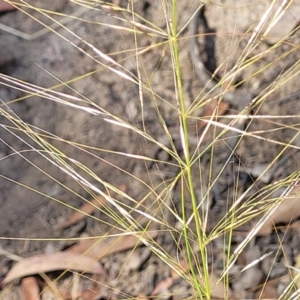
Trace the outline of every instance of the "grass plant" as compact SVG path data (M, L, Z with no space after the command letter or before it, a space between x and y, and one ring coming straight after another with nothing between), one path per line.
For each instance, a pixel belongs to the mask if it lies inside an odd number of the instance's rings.
M113 22L100 22L93 24L131 37L131 47L124 43L117 53L107 53L78 33L69 29L68 22L79 21L83 24L95 22L81 15L67 15L38 8L24 1L16 2L6 0L30 17L29 9L37 12L47 21L39 21L44 27L44 36L56 35L93 61L94 70L70 79L59 79L58 74L50 74L57 84L45 88L4 74L0 74L1 85L21 92L23 96L8 102L1 99L0 112L2 121L0 125L5 134L14 136L23 145L21 151L0 136L1 143L10 149L10 154L2 157L0 163L12 155L25 160L61 189L87 203L101 195L107 203L94 214L84 213L95 221L111 227L112 231L94 236L96 242L105 236L117 234L124 236L130 233L137 237L161 260L193 287L193 299L212 299L215 283L211 278L215 274L211 248L215 239L223 240L223 269L218 276L217 282L224 284L224 298L228 299L232 268L243 251L254 239L261 226L270 218L285 196L298 181L299 170L277 181L277 179L262 185L262 177L271 173L287 152L299 147L296 142L298 134L297 114L282 116L268 114L261 109L270 98L299 76L299 60L283 69L276 80L268 84L239 111L219 115L224 95L230 89L238 90L239 86L273 68L280 68L284 60L298 50L298 46L290 47L288 52L265 64L259 64L272 54L284 43L288 43L288 36L269 47L260 47L268 33L286 10L287 4L274 9L274 0L247 33L235 33L248 41L232 68L227 70L217 85L223 90L208 90L200 86L197 97L190 101L184 89L185 71L182 53L186 48L181 45L191 37L185 34L194 14L187 17L185 22L181 22L180 1L155 1L164 18L164 28L136 12L137 1L130 1L124 6L120 7L117 2L72 0L80 11L90 11L110 17ZM10 106L32 98L39 97L42 110L44 101L54 101L59 106L86 113L86 117L100 118L113 136L118 131L134 136L137 152L109 149L95 143L85 144L65 138L22 120ZM279 148L278 153L242 193L238 191L239 182L238 173L234 173L235 183L228 199L224 199L225 214L211 229L209 216L213 192L225 170L237 156L236 151L245 139ZM120 80L117 84L136 86L139 99L135 102L139 117L131 120L123 109L115 113L98 101L76 90L72 85L101 72L108 72ZM92 168L81 162L81 155L85 155L95 162L103 163L109 169L144 191L139 198L131 195L129 186L125 190L116 182L109 182ZM161 66L166 60L173 77L170 90L172 98L153 87ZM57 177L27 157L29 152L49 163L80 187L75 191ZM24 188L33 190L36 194L78 211L77 207L70 205L58 197L50 195L0 173L0 177ZM159 230L159 235L170 234L177 249L171 255L160 239L146 239L144 235L147 230ZM145 174L141 178L109 159L109 154L116 159L132 161L145 167ZM237 140L220 170L215 175L218 147L228 145L233 137ZM234 236L241 227L258 218L259 222L246 233L244 238L237 246L233 246ZM160 56L156 66L149 75L144 56L150 53ZM276 133L290 128L294 132L289 141L273 138ZM146 150L152 148L159 149L169 160L148 155ZM156 115L156 124L147 124L147 115L150 108ZM250 68L253 72L242 82L237 83L236 79ZM216 105L209 115L200 115L217 98ZM150 164L155 165L160 179L153 181ZM209 152L209 170L203 171L204 156ZM192 128L191 123L204 124L199 134ZM162 175L169 167L175 169L170 176ZM63 152L67 147L78 154L71 156L69 151ZM253 129L252 123L260 124L260 130ZM285 119L294 120L291 125L286 125ZM157 127L164 136L158 136L155 132ZM176 124L175 129L169 126L170 121ZM284 187L280 195L272 196ZM197 10L205 4L200 1ZM37 240L26 237L20 237L25 240ZM288 288L282 299L288 295ZM188 262L185 268L182 261ZM241 169L244 162L239 161ZM141 45L147 39L148 44Z

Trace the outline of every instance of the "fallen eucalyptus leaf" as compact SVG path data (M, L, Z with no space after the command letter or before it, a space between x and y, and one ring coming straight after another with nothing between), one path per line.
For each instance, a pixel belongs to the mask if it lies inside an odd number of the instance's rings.
M102 275L106 275L105 271L101 265L98 261L88 256L84 256L80 254L68 252L58 252L50 254L43 254L30 257L26 258L19 262L15 264L11 270L8 273L2 282L2 285L6 284L12 280L27 276L32 275L54 271L61 270L71 270Z
M40 294L38 284L36 278L32 276L24 278L23 277L21 285L22 287L23 300L40 300Z
M259 230L256 235L266 235L271 233L273 228L273 224L284 223L288 224L300 216L300 185L296 185L293 189L288 196L285 196L282 201L274 212L270 217L263 225Z
M132 248L142 244L142 242L140 238L134 235L122 235L120 236L115 236L111 237L109 236L105 237L99 241L94 240L85 240L69 248L66 252L71 252L75 253L84 254L90 257L94 258L98 260L113 253L124 251ZM150 232L145 232L141 234L142 238L150 240L153 239L157 236L157 231L148 231Z

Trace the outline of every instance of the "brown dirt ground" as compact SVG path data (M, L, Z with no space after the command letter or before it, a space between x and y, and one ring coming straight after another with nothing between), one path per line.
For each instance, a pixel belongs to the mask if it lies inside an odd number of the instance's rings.
M94 60L96 54L84 44L80 38L72 37L71 32L84 39L134 72L136 63L125 50L134 49L134 41L131 34L95 23L122 25L121 21L97 10L86 10L80 18L90 21L73 20L66 25L70 32L62 28L55 29L61 36L50 32L36 39L28 41L9 33L0 30L0 72L38 86L48 88L57 85L56 91L72 95L82 95L92 102L138 126L142 126L138 87L106 69ZM63 241L48 241L44 238L70 238L81 234L92 235L108 232L114 222L99 212L94 213L103 223L90 218L71 228L64 230L55 229L57 224L71 214L71 209L57 202L50 200L49 196L75 207L83 204L83 198L91 199L90 193L70 176L62 171L31 149L31 145L40 148L25 135L14 130L10 132L1 125L0 130L0 237L0 247L11 253L24 257L64 249L67 243ZM166 164L157 165L129 159L104 150L145 155L150 157L172 162L172 158L158 150L158 146L148 143L137 135L126 129L111 125L98 116L37 96L28 96L26 92L5 85L2 80L0 87L0 98L22 120L63 139L105 150L90 149L88 153L58 139L46 139L64 153L91 169L106 182L125 187L127 193L134 199L142 199L148 192L144 185L123 172L123 170L156 187L164 179L172 178L179 170L175 167L171 168ZM205 57L207 68L213 70L215 65L224 64L218 72L220 77L235 64L250 35L242 34L258 20L270 1L252 1L250 6L236 5L241 1L229 0L222 6L220 1L207 5L205 16L212 34L212 55ZM217 221L225 210L224 199L231 199L244 192L255 178L248 174L251 170L270 163L283 148L279 145L271 145L266 141L245 137L241 142L232 163L222 174L212 196L211 218ZM147 296L157 283L169 276L170 269L153 255L139 270L126 270L120 275L120 268L128 259L127 252L103 259L102 264L109 270L110 279L108 283L113 289L115 297L135 297L143 291ZM174 89L173 73L169 56L164 54L168 49L168 43L143 54L140 62L144 69L141 75L144 80L150 73L152 90L167 101L156 102L172 134L179 151L178 126ZM254 96L260 95L283 71L293 65L300 57L300 51L292 51L299 42L299 36L295 35L289 42L273 50L265 57L242 72L239 79L246 82L238 89ZM258 114L281 115L298 115L300 110L299 95L290 100L281 100L298 92L299 74L268 97L261 106L254 108ZM278 119L277 122L254 120L248 130L265 130L268 138L289 143L299 125L294 120ZM187 101L192 102L203 88L203 83L199 82L189 58L188 40L184 37L180 44L184 90ZM32 35L45 27L20 11L0 14L0 23ZM164 130L159 122L150 92L144 94L144 121L148 133L167 145ZM136 12L162 29L166 27L160 1L140 1L135 2ZM226 144L221 142L217 145L214 162L209 161L211 153L204 154L201 166L204 179L198 185L206 186L210 163L214 163L214 178L226 158ZM78 5L60 0L48 2L33 0L29 2L49 10L71 14L79 9ZM299 153L295 151L282 168L278 168L272 178L273 182L299 170ZM285 251L293 262L299 251L299 231L295 230L286 237ZM190 1L179 1L180 27L191 17L197 6ZM192 289L186 283L178 280L169 291L175 300L189 296ZM277 247L277 241L271 236L256 243L260 254ZM0 292L0 299L19 299L18 281L7 291ZM159 237L163 246L176 256L176 248L171 236L166 234ZM0 278L4 277L13 264L7 256L0 256ZM252 291L246 293L244 288L237 285L241 275L234 274L233 284L241 297L249 298L253 297ZM25 8L26 12L49 25L54 22L38 12ZM271 280L287 273L279 258L278 267L270 276ZM138 40L142 47L158 42L158 38L143 36ZM216 261L222 264L221 247L215 244ZM251 55L271 48L268 44L262 43ZM176 186L173 197L175 204L179 199L179 190ZM0 115L0 124L11 125L8 119ZM102 189L102 184L91 177L86 178ZM262 267L264 279L271 259ZM264 68L279 57L283 58L270 68ZM43 238L43 241L29 241L22 238ZM90 53L91 58L82 53L78 47ZM266 183L258 183L256 189L262 188ZM229 113L235 113L235 107L229 107ZM290 125L289 129L282 129L282 124ZM278 131L268 131L275 126L279 127ZM251 76L258 69L262 70L259 74ZM72 45L61 37L71 39ZM293 144L298 146L300 141L296 139ZM139 255L147 249L138 249ZM125 5L127 1L120 1L120 5ZM200 115L204 111L200 110L195 114ZM187 30L182 35L187 38ZM69 82L66 86L59 82ZM144 206L150 206L150 200ZM17 241L9 238L21 238ZM203 44L203 37L198 40Z

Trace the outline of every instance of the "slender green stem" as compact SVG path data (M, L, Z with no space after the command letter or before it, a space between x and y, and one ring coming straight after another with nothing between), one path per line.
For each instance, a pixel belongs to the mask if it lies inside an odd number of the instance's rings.
M195 220L196 233L200 251L202 261L203 269L200 276L204 278L203 282L205 286L203 287L198 283L197 277L193 269L193 263L191 258L192 256L190 252L191 246L189 243L188 235L187 224L184 224L183 232L185 236L186 249L191 271L195 280L199 297L202 298L204 291L206 299L210 299L210 281L207 263L207 253L205 245L206 238L203 225L201 219L197 206L197 202L193 180L192 171L192 163L189 148L189 133L187 120L188 120L187 110L183 92L182 79L179 58L179 54L177 30L177 0L172 0L172 21L170 43L173 56L173 61L176 77L176 83L178 107L180 120L180 131L184 151L185 159L184 165L187 178L187 183ZM183 219L186 223L186 215L185 210L186 204L184 198L184 193L182 190L182 203ZM185 187L182 184L182 189Z

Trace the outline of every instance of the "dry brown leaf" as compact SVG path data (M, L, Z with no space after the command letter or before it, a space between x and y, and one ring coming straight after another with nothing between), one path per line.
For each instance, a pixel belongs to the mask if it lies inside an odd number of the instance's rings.
M169 277L164 280L158 283L154 289L151 294L151 296L159 295L162 292L167 292L169 288L173 285L173 278L171 277Z
M108 236L99 241L91 240L85 240L69 248L66 252L70 252L88 255L90 257L94 258L98 260L113 253L124 251L132 248L138 245L141 245L142 243L140 239L134 235L124 235L111 237ZM147 232L144 232L142 236L146 239L150 240L155 238L157 235L157 231L151 231Z
M224 115L226 111L227 111L229 106L228 103L224 102L220 102L219 100L215 99L213 99L210 103L205 106L205 109L203 113L203 116L207 117L211 117L211 116L214 112L217 106L218 106L218 111L217 115L220 116ZM196 131L198 132L204 127L208 124L207 123L202 121L198 121L196 125Z
M271 233L273 228L273 224L282 223L288 223L294 220L298 217L300 216L300 199L299 195L300 189L300 185L297 185L291 192L289 196L284 197L284 199L282 202L275 211L259 230L257 234L258 235L266 235Z
M6 2L4 2L0 0L0 12L10 11L11 10L15 10L15 7L14 7L8 3Z
M136 299L139 300L148 300L149 299L142 291L137 297Z
M92 214L95 210L99 208L105 203L105 199L103 197L99 197L94 199L89 202L84 203L79 209L81 211L77 211L72 214L68 219L58 226L59 229L64 229L73 225L85 218L88 215Z
M105 271L99 262L92 258L88 256L83 256L79 254L68 252L57 252L55 253L38 255L26 258L14 265L13 267L6 276L1 285L3 285L15 279L31 275L48 272L60 270L71 270L102 275L106 275Z
M180 267L177 266L178 272L176 272L176 270L172 268L171 271L171 278L172 276L173 280L175 280L179 278L180 278L180 274L183 274L188 272L189 270L189 266L188 262L184 259L182 259L181 261L180 259L179 265L180 263Z
M22 291L22 299L25 300L40 300L40 294L39 290L38 283L35 277L31 276L29 277L23 278L21 283Z
M87 215L91 215L95 210L103 206L103 205L106 201L102 196L98 196L98 197L94 199L89 202L84 203L79 209L81 211L77 211L72 214L68 219L61 224L59 224L58 229L64 229L73 225L85 218ZM123 184L119 186L119 190L123 192L126 192L126 186Z
M211 296L218 299L227 299L233 297L233 294L230 288L229 287L227 288L225 287L222 281L218 282L218 278L212 273L211 275L210 273L210 282L211 292ZM201 277L200 279L200 283L201 281L203 285L205 284L203 279Z
M277 295L276 286L276 282L274 281L270 282L268 282L264 285L258 290L255 292L254 297L256 299L265 299L274 300L278 299Z
M64 285L60 285L58 288L58 292L62 299L66 300L70 300L77 299L83 300L100 299L105 298L105 287L103 290L103 284L97 283L101 281L101 276L95 275L94 275L90 278L90 282L87 284L80 280L78 281L77 279L77 286L73 287L75 283L73 279L72 287L70 289L70 284L68 283ZM76 276L80 277L80 275L76 273Z
M295 259L295 263L294 267L299 270L297 270L293 269L292 272L295 279L297 276L296 285L299 290L300 286L300 274L299 276L300 270L300 254L298 254Z

